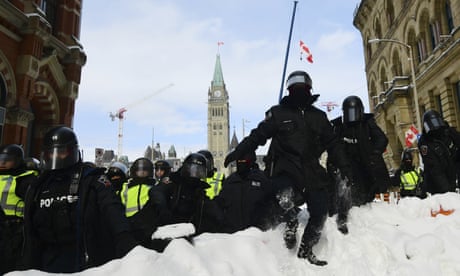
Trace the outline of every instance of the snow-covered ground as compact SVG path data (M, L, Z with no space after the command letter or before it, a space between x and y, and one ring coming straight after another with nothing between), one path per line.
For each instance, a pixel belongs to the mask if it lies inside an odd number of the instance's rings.
M335 217L328 218L320 242L314 249L320 259L328 260L329 265L322 267L314 266L303 260L297 258L295 250L289 250L284 247L282 239L282 225L273 230L262 232L257 229L252 228L232 234L203 234L195 238L193 246L183 239L175 239L162 254L138 246L122 259L112 261L100 267L89 269L76 275L120 275L203 276L272 276L287 275L291 276L320 275L447 275L460 275L460 194L449 193L441 195L435 195L427 199L407 198L400 200L398 204L389 204L385 202L375 202L359 208L355 207L350 212L349 235L342 235L336 228ZM298 233L299 239L309 214L304 210L301 214L301 224ZM439 210L440 206L445 210L454 210L453 214L432 216L431 211ZM26 271L24 272L13 272L7 275L48 275L38 271Z

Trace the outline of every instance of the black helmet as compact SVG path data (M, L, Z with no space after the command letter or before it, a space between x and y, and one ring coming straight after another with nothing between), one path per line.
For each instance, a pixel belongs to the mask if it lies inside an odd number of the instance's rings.
M410 149L406 149L402 152L401 159L401 165L405 167L412 167L413 163L413 158L412 151Z
M302 84L300 85L307 86L309 90L310 89L312 88L312 81L309 75L304 71L293 71L288 77L286 82L286 86L289 91L291 87L295 85Z
M16 144L10 144L0 147L0 158L1 164L0 169L6 170L7 169L15 169L22 165L24 161L24 152L21 146L20 146ZM3 167L4 163L9 161L12 161L11 167L5 168L7 167Z
M343 122L345 123L349 123L361 121L363 118L364 112L364 108L363 104L361 100L358 96L348 96L343 102L342 106L343 114Z
M248 173L252 168L254 168L256 160L256 155L254 151L247 153L240 157L236 160L237 166L237 171L240 175L244 175Z
M29 170L33 170L37 171L40 170L40 161L37 159L33 157L25 157L24 160L26 167Z
M150 159L142 157L135 160L130 169L130 176L134 178L136 177L141 178L147 178L145 177L152 178L153 176L153 172L154 170L152 161Z
M109 179L110 179L115 176L119 176L122 178L127 179L128 177L128 168L124 163L120 162L117 161L117 162L112 163L108 169L107 170L106 174Z
M201 154L206 158L206 164L208 176L206 177L211 177L214 173L214 162L212 153L208 150L201 150L196 153Z
M43 145L41 154L42 164L44 170L55 170L60 169L67 168L81 161L80 156L77 138L76 135L72 129L64 126L60 126L52 129L47 132L44 137L43 141Z
M207 177L207 160L204 155L197 153L190 153L185 159L182 165L181 172L181 176L202 179L206 177Z
M424 113L423 118L423 130L428 134L431 132L438 130L447 128L447 124L443 120L438 112L434 110L429 110Z
M166 176L167 175L170 173L171 169L171 165L165 160L159 160L157 161L156 161L154 166L155 168L155 170L160 169L164 171Z

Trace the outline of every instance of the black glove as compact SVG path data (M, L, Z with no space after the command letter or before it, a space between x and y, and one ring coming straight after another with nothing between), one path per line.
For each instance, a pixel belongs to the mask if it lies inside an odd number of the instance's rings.
M227 154L227 156L225 158L224 163L224 167L227 167L229 163L230 163L237 160L241 155L241 153L236 150L234 150Z

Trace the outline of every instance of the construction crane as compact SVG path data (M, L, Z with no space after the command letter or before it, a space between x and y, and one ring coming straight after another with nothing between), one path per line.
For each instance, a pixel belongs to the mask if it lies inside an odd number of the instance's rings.
M327 112L331 112L336 106L340 106L337 103L333 102L323 102L322 101L321 106L325 106L327 111Z
M172 83L168 85L158 90L157 90L151 94L144 97L126 106L119 109L114 113L110 112L109 116L113 122L116 119L120 120L119 121L118 134L118 145L117 160L119 160L122 154L123 132L123 122L125 118L124 115L128 110L128 109L146 101L148 99L156 95L173 86L174 84L172 84Z

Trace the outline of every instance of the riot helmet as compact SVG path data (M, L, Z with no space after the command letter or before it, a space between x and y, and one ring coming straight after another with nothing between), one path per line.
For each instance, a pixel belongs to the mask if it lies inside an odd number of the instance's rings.
M185 159L182 165L181 172L181 176L183 177L187 177L201 179L205 178L207 175L207 160L205 156L201 154L197 153L190 153Z
M287 79L286 84L287 89L291 92L300 88L301 89L305 91L308 91L308 95L309 94L312 87L312 81L310 77L305 71L299 71L301 70L297 71L294 71L289 75Z
M0 170L4 170L15 169L23 165L24 159L24 152L21 146L20 146L16 144L9 144L1 147L0 148Z
M169 175L171 171L171 165L165 160L160 160L156 161L154 166L155 170L155 174L157 174L157 171L163 171L163 175L160 177L168 176L170 176Z
M406 168L411 168L413 165L413 157L412 152L410 149L406 149L402 152L401 159L401 167Z
M81 161L77 137L72 129L64 126L60 126L52 129L47 132L44 137L41 155L43 170L56 170L70 167Z
M348 96L343 102L342 106L343 116L343 122L346 123L350 123L362 121L364 116L364 108L363 104L361 100L358 96Z
M130 169L130 176L134 178L153 178L153 174L154 168L152 161L146 158L142 157L135 160Z
M447 125L438 112L434 110L429 110L424 113L423 118L423 130L428 134L435 132L438 130L446 129Z
M206 161L207 173L207 177L212 177L214 173L214 162L212 153L208 150L201 150L196 153L201 154L206 158L207 163Z
M250 152L245 154L236 160L236 165L238 174L243 175L245 175L249 173L252 168L254 168L256 160L256 156L255 152Z
M112 178L121 179L122 179L126 180L128 177L128 168L124 163L120 162L117 161L117 162L112 163L108 169L107 170L106 174L109 179L112 180Z

